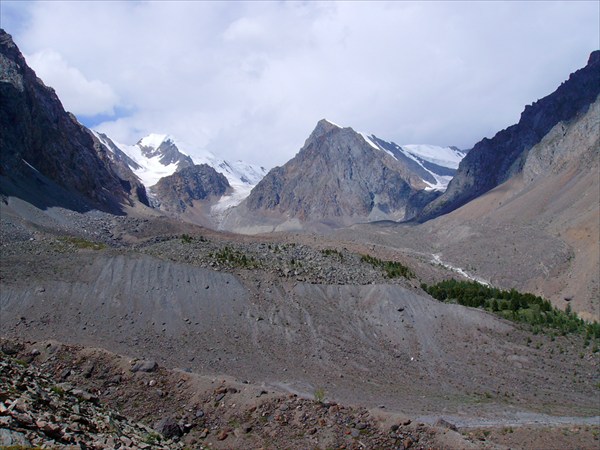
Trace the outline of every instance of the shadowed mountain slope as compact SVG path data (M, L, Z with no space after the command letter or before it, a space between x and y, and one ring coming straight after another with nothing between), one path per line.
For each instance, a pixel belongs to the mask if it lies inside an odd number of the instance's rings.
M27 197L36 190L41 192L49 206L53 203L65 204L61 199L65 193L58 193L63 188L79 199L66 203L77 204L84 209L93 207L120 214L124 205L131 205L134 199L147 203L144 187L126 165L118 167L112 163L104 148L90 131L77 122L76 118L65 111L54 90L44 85L27 63L9 34L0 30L0 135L0 174L3 178L2 187L3 193L7 188L14 194ZM58 191L54 197L50 190ZM44 184L44 179L53 182Z
M553 93L526 107L518 123L498 133L491 139L486 138L476 144L460 164L456 175L450 183L445 193L425 207L418 216L418 220L425 221L454 210L506 181L523 170L524 163L531 148L542 140L558 123L571 121L586 111L595 100L600 92L600 51L595 51L590 55L587 65L574 73Z

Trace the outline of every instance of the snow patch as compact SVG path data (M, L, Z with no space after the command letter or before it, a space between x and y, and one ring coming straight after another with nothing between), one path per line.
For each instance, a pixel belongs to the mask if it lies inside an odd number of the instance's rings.
M335 126L339 128L343 128L341 126L328 119L325 118L324 120L330 124Z
M140 168L136 170L132 169L135 174L147 188L148 188L154 185L163 177L172 175L177 170L178 165L175 163L164 166L160 161L161 155L159 155L149 158L142 154L140 146L136 145L131 146L115 142L114 144L138 164Z
M488 281L476 276L468 274L466 271L461 268L453 266L449 264L442 261L439 254L433 254L431 262L441 265L445 268L457 273L468 279L476 282L485 286L492 286Z
M370 138L367 134L360 132L359 133L368 144L372 147L377 150L382 150L382 148L375 144Z
M399 147L406 152L422 159L435 164L453 169L457 169L460 162L465 155L465 152L449 147L444 147L431 145L417 144L409 144Z
M164 141L168 139L168 135L162 134L149 134L149 135L141 139L138 144L145 147L150 147L155 149L159 147Z
M36 168L26 161L27 160L22 159L22 163L23 162L30 168L36 172L40 174L42 173L38 171Z

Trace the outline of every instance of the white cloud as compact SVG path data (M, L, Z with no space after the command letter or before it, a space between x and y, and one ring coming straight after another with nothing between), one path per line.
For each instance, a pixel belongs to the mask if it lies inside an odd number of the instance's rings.
M98 80L88 80L77 68L69 66L59 53L53 50L43 50L25 57L28 63L45 83L55 89L65 108L75 114L85 116L92 116L100 114L114 114L114 109L118 102L118 98L109 85Z
M223 33L223 37L225 41L245 41L259 39L265 36L264 29L256 20L252 20L246 17L236 20L229 25Z
M132 112L104 123L99 128L130 144L149 132L168 133L230 159L242 159L268 166L284 163L298 151L318 120L324 118L400 143L426 143L467 147L517 121L524 106L550 93L573 71L583 66L590 51L599 47L598 2L310 2L14 2L3 0L3 8L19 8L22 14L6 14L17 22L5 24L9 33L14 25L16 43L30 56L49 48L68 62L56 82L39 75L55 88L65 103L79 101L78 108L106 112L116 105ZM66 82L70 68L80 72L79 82ZM78 85L87 87L68 100L66 90Z

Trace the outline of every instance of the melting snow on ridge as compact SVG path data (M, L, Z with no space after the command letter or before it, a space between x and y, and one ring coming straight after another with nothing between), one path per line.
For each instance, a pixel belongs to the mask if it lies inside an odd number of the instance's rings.
M211 215L215 217L220 218L224 215L225 211L232 207L236 206L244 200L250 193L254 185L242 184L244 183L236 184L230 183L233 191L228 195L222 196L216 204L211 207Z
M366 133L360 132L359 133L368 144L372 147L377 150L382 150L386 151L386 150L375 144Z
M389 144L395 147L395 149L414 161L435 178L436 182L432 183L423 180L428 186L425 190L445 190L453 177L445 175L440 175L435 173L431 170L424 166L423 161L427 161L436 165L452 169L457 169L466 152L461 151L453 148L422 144L412 144L399 146L393 142ZM375 149L383 151L396 158L393 152L377 143L375 135L369 135L360 131L359 133L368 144Z
M424 189L429 191L434 190L445 190L453 177L451 176L446 176L437 174L430 170L422 164L418 157L411 153L401 149L399 150L403 151L404 155L413 160L417 163L426 171L433 176L436 181L435 185L425 180L422 181L429 186ZM438 165L443 165L445 164L439 163Z

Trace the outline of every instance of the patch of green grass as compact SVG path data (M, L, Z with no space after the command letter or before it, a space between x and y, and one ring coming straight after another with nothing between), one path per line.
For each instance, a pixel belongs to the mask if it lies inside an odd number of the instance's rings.
M228 424L230 427L235 428L239 428L241 425L240 421L236 418L235 417L230 419L229 418Z
M84 238L75 236L68 236L60 238L61 241L72 245L80 249L84 249L101 250L106 248L106 244L100 242L96 242L90 241Z
M325 390L322 388L316 388L314 392L314 400L319 403L323 403L323 402L325 398Z
M159 444L162 439L162 436L158 433L154 432L150 432L144 436L143 441L148 444L153 445L155 445Z
M49 389L52 389L50 390L61 397L65 395L65 390L58 386L53 386Z

